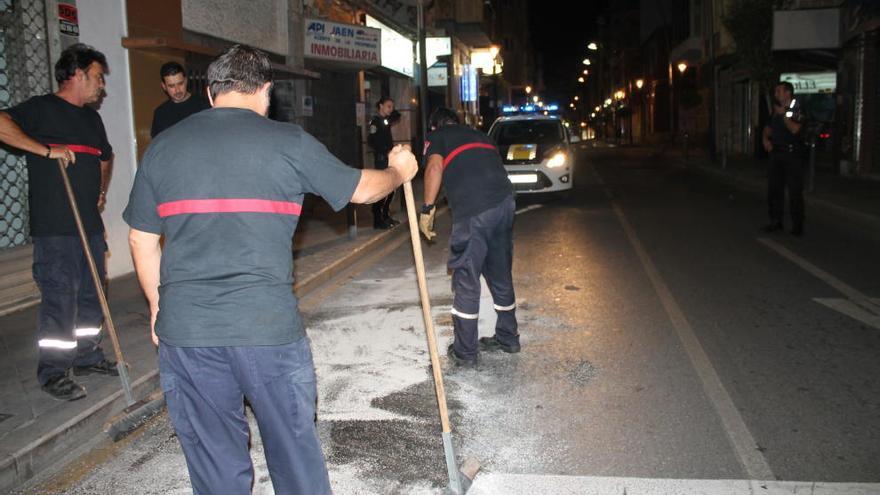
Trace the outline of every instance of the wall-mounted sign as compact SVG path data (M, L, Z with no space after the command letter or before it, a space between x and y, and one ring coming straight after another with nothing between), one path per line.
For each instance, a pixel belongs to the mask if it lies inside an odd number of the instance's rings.
M312 117L314 112L314 100L312 96L307 95L303 95L301 99L301 115L304 117Z
M428 68L427 74L428 86L431 87L446 87L448 82L447 64L443 63L437 63Z
M376 66L381 64L381 33L379 29L356 25L344 24L314 19L306 19L304 56L308 58L327 60L362 66Z
M426 52L427 66L430 67L438 61L438 57L452 54L452 47L451 38L447 37L428 37L426 40ZM419 52L419 44L417 41L416 46L416 63L420 63Z
M381 65L394 71L410 77L414 77L414 45L413 41L397 32L371 16L366 15L366 25L381 30Z
M79 36L78 11L75 5L64 3L58 3L58 16L60 33L69 36Z
M477 76L476 67L469 64L462 65L462 72L460 81L461 87L461 102L472 102L477 100L478 93L477 86Z
M833 93L836 91L837 73L828 71L827 72L784 73L780 75L780 80L789 82L794 86L795 94L806 94Z

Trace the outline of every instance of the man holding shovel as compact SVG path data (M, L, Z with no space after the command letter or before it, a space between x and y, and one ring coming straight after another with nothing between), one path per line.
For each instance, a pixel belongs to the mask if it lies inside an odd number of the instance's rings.
M99 277L104 278L106 245L102 220L100 214L106 199L112 153L100 115L88 106L102 98L107 61L102 53L85 44L75 44L64 50L55 66L55 77L60 87L56 93L34 97L0 113L0 141L26 152L29 183L30 232L34 249L33 277L42 294L37 327L39 353L38 380L43 390L58 400L76 400L86 396L86 390L68 376L72 367L74 375L97 374L118 375L115 363L106 360L100 345L103 316L94 284L56 161L61 160L67 168Z
M429 241L436 235L433 229L436 201L441 185L445 184L453 219L448 267L452 270L454 343L448 349L449 356L456 365L475 368L479 349L515 353L520 351L519 335L515 313L516 306L512 277L513 223L515 206L512 187L496 147L485 134L462 125L453 110L439 108L432 113L430 120L432 132L428 135L424 154L428 162L424 177L424 200L419 219L419 228ZM481 289L480 276L485 278L493 298L497 319L495 335L478 339L479 302Z
M267 120L273 78L270 60L262 51L236 44L213 61L207 71L209 98L213 107L192 116L159 135L150 146L137 173L124 218L131 227L130 244L139 280L150 304L154 342L159 346L159 370L168 410L185 455L195 494L249 494L254 480L243 399L250 402L258 422L275 494L330 494L330 485L314 421L317 390L311 351L292 289L292 240L306 192L322 196L337 212L349 203L372 203L413 177L418 167L412 153L400 147L391 150L386 170L357 170L344 165L299 126ZM164 251L160 246L160 235L165 235Z

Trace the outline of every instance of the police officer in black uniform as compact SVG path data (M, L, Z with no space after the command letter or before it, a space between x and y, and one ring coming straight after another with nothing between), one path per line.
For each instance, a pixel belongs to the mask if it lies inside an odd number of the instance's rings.
M775 106L769 123L763 130L763 146L770 155L770 166L768 174L768 202L770 221L762 230L768 233L782 231L785 192L787 187L789 197L789 207L791 219L791 235L798 236L803 235L804 211L803 189L806 164L807 150L801 135L802 125L800 113L794 98L794 88L790 82L779 82L774 89Z
M381 170L388 168L388 153L393 147L393 140L391 132L391 116L394 111L394 101L388 97L382 97L376 104L378 114L370 120L368 142L374 153L374 169ZM372 209L375 229L387 229L395 226L400 223L389 215L389 209L394 195L394 191L386 197L374 203Z
M513 189L495 144L483 133L460 124L458 117L451 109L439 108L431 115L430 124L432 131L426 138L425 151L427 162L424 180L424 200L419 219L419 228L428 240L434 238L433 225L436 209L434 205L442 182L445 186L453 218L448 267L452 270L454 343L448 349L450 358L457 366L476 367L479 350L515 353L520 351L519 333L515 314L516 304L512 278L513 228L515 206ZM491 293L497 315L495 335L478 339L478 326L481 275L485 278Z

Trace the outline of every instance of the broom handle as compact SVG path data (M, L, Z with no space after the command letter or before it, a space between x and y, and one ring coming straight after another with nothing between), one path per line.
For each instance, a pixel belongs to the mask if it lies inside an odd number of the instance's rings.
M442 432L447 433L451 432L447 408L446 397L438 354L436 337L433 324L430 301L428 294L425 269L418 227L418 222L415 209L413 192L411 182L407 181L403 185L406 202L409 227L415 261L421 304L431 363L442 428Z
M60 159L57 161L59 168L80 238L92 276L99 300L109 335L111 339L117 363L124 365L124 361L116 330L112 320L105 293L103 289L103 282L100 277L90 248L72 186L64 164Z

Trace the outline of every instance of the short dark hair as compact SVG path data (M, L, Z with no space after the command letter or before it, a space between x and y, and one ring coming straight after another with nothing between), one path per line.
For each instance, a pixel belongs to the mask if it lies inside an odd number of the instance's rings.
M386 102L390 101L394 102L392 98L388 96L383 96L377 101L376 106L377 109Z
M460 125L460 120L457 114L451 109L443 107L439 107L432 112L429 121L430 128L437 129L450 125Z
M185 68L181 64L175 61L169 61L162 65L160 69L160 77L163 83L166 76L171 76L182 73L186 78Z
M783 87L792 95L794 95L794 87L790 82L786 81L780 81L774 86L777 87L781 86Z
M243 44L236 44L217 57L208 67L206 75L208 84L213 98L225 93L234 91L245 94L255 94L266 82L273 83L273 70L267 54L260 50Z
M77 69L87 71L89 66L96 61L101 65L104 72L108 72L108 67L105 55L99 51L88 45L81 43L77 43L70 46L63 51L55 65L55 79L59 84L68 80L74 76Z

